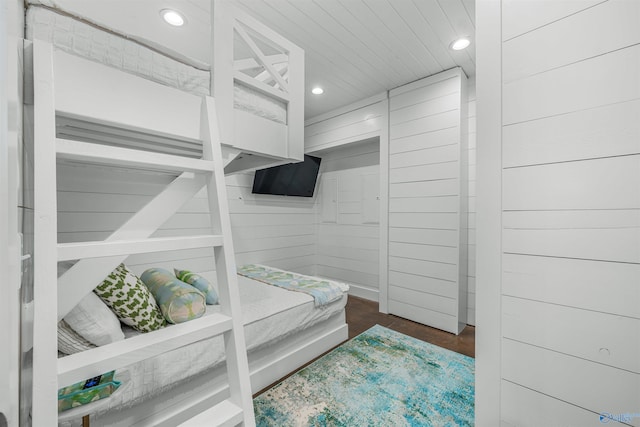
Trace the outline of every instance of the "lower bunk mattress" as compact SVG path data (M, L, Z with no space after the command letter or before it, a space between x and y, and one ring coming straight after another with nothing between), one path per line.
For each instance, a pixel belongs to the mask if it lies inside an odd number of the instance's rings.
M115 379L122 382L120 388L108 398L80 407L59 413L59 425L65 426L81 425L80 418L85 415L100 416L112 411L118 411L135 406L167 391L223 364L225 357L223 337L219 336L191 344L115 371ZM312 296L304 293L287 290L273 286L239 275L238 280L247 348L250 358L252 352L258 352L314 326L343 314L347 299L346 293L338 300L327 305L316 307ZM219 305L208 306L206 315L219 312ZM129 337L139 333L125 327L125 336Z

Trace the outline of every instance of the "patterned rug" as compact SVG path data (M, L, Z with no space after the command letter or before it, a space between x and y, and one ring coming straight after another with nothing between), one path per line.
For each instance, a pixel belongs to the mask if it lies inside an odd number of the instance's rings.
M424 342L380 326L376 325L254 399L257 426L291 426L387 426L391 427L408 426L474 426L474 359Z

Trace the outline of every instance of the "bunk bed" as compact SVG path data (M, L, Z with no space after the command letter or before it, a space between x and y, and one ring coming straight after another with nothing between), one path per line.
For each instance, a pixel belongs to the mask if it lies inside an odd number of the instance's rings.
M122 381L122 386L108 399L101 400L91 406L82 406L60 413L59 426L69 427L81 425L80 420L86 415L91 414L91 425L119 426L156 425L168 418L173 418L175 412L181 410L186 401L191 405L210 405L227 397L228 391L224 366L224 351L221 337L214 337L160 355L123 368L116 372L116 380ZM326 306L316 308L312 297L306 294L281 289L239 275L239 288L249 361L252 393L256 393L290 372L293 367L300 366L309 360L309 352L320 354L337 343L326 333L331 330L344 330L344 309L347 295ZM124 326L125 336L134 336L140 333ZM220 311L218 306L208 306L207 316Z
M327 307L317 308L306 296L236 277L223 173L302 159L303 57L301 50L226 2L215 2L213 72L193 67L65 13L33 4L27 10L27 35L30 40L25 51L25 118L33 121L35 207L34 246L33 423L55 424L53 397L57 388L115 369L125 384L111 398L71 410L60 419L66 425L76 425L81 417L92 414L98 425L175 425L217 404L232 423L248 422L247 414L252 414L250 395L348 338L344 314L346 295ZM213 246L221 310L209 310L202 318L57 359L56 325L99 283L131 254ZM98 167L144 169L176 177L166 188L103 241L57 243L55 162L82 163ZM152 234L186 202L206 186L214 235L156 238ZM161 382L146 392L135 389L135 381L145 382L145 374L170 353L209 359L174 382ZM159 61L163 66L137 66L127 69L128 60L90 57L95 48L81 49L80 33L86 36L108 38L117 48L109 53L137 51L140 61ZM56 279L56 262L81 259L57 279L57 287L48 285ZM220 333L224 335L225 356L211 349ZM280 53L265 55L257 44L278 48ZM80 28L77 34L60 34L61 29ZM239 39L246 45L241 50L232 47ZM239 52L248 52L250 57L233 57ZM44 302L57 300L57 310ZM141 371L142 379L133 378Z
M214 17L213 66L125 34L120 34L114 30L55 7L58 2L32 0L26 12L26 39L47 41L60 50L102 64L193 94L214 96L218 110L222 149L227 173L303 160L304 146L299 142L303 139L304 83L304 54L301 49L249 16L236 9L228 2L218 2ZM169 153L196 157L202 153L196 139L165 144ZM77 122L70 116L58 124L61 135L76 136ZM162 152L162 141L139 141L138 148L149 149L148 143L154 144L152 150ZM94 123L92 128L95 134L109 131Z

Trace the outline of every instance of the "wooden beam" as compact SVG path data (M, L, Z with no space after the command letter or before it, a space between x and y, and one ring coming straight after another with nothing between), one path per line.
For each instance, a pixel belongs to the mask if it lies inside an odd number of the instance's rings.
M215 103L212 98L204 97L202 106L201 135L203 142L203 159L213 161L215 165L214 172L208 176L207 191L213 233L223 235L223 246L214 247L215 267L218 284L219 299L222 313L231 316L233 324L232 330L225 334L225 342L227 374L230 388L230 401L243 409L244 413L244 426L251 427L255 425L247 356L238 285L238 280L227 195L225 178L223 172L219 130Z
M57 328L56 307L50 304L57 299L55 281L57 273L57 262L55 254L57 242L57 220L55 140L55 119L53 57L53 47L45 42L35 40L33 44L34 106L33 118L34 122L34 183L34 282L33 297L34 301L33 338L35 344L33 350L33 406L31 414L33 425L45 426L53 424L52 420L57 420L57 406L55 397L58 387L56 371L57 339Z
M284 91L288 93L288 83L283 80L281 75L278 73L262 52L248 33L240 25L236 25L234 29L247 45L251 50L254 56L255 60L263 66L272 76L278 84Z
M265 83L269 84L267 83L274 80L271 76L267 71L263 71L254 77L255 79ZM286 81L286 77L285 77L288 73L288 64L274 64L274 67Z
M245 59L240 59L234 60L234 70L240 71L242 70L260 67L261 65L253 58L247 58ZM265 57L271 64L275 65L277 64L288 63L288 55L284 54L265 55Z
M129 167L154 170L188 172L211 172L213 168L212 162L180 156L145 151L135 149L116 147L100 144L81 142L57 138L56 143L57 157L69 160L96 163L106 165Z
M275 97L285 102L289 103L289 98L288 94L277 89L267 84L253 78L241 72L234 72L234 79L241 82L246 85L270 96Z
M222 243L222 237L215 235L201 235L197 236L169 237L142 239L136 239L116 241L103 241L79 242L58 244L58 261L61 261L90 258L98 258L110 256L162 252L172 250L181 250L220 246Z

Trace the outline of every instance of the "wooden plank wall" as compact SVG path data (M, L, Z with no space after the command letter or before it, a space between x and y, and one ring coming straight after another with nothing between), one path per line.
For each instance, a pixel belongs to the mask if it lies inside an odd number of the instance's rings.
M309 120L305 129L305 149L307 153L322 157L322 163L317 197L316 260L318 275L346 282L350 285L350 294L376 301L379 301L380 279L380 242L381 222L385 225L386 219L381 217L379 199L381 195L380 178L381 144L387 144L388 104L384 93Z
M502 420L510 425L526 426L549 425L599 425L601 414L637 414L625 420L628 425L640 426L640 277L640 30L640 2L627 0L530 2L503 0L502 18L503 124L502 159L503 169L502 396Z
M263 263L308 274L314 273L315 235L314 212L314 200L310 199L251 194L253 172L227 176L227 187L237 264ZM98 240L104 239L163 188L172 179L171 175L127 171L108 168L67 165L58 165L59 242ZM139 273L152 266L185 268L204 273L208 277L215 278L211 250L199 249L149 254L131 255L126 262L135 272ZM201 191L158 230L154 237L208 233L209 221L208 205L205 192Z
M317 249L316 262L318 275L350 283L350 294L377 301L379 286L379 247L380 217L379 184L380 180L379 167L379 143L376 141L346 146L340 149L334 149L322 154L322 162L317 201Z
M275 267L294 271L304 274L315 274L315 198L260 195L251 194L254 172L248 172L227 176L227 187L231 217L232 230L236 255L236 261L239 265L247 263L262 263Z
M324 152L329 149L336 148L373 138L379 137L381 132L386 129L386 125L388 112L386 103L380 95L363 100L358 104L333 111L308 121L305 127L305 153Z
M371 214L378 195L374 182L379 182L379 143L377 138L371 139L371 135L380 133L385 125L386 101L379 101L331 119L312 123L306 150L313 151L322 146L323 170L315 198L286 197L251 194L253 172L227 176L227 186L237 263L263 263L305 274L316 274L352 283L354 294L374 300L378 299L379 273L377 268L379 225ZM107 168L68 165L59 166L59 241L64 242L103 239L161 190L171 179L170 175L115 170ZM131 256L127 262L138 274L151 266L178 267L200 271L213 278L209 251L193 250ZM468 323L474 323L474 217L475 101L472 81L469 92L469 182L468 279L470 284L468 296ZM202 191L159 230L155 236L205 233L208 226L208 213L205 195ZM397 166L417 152L442 156L451 156L451 147L436 147L426 150L406 145L391 149L392 174L401 172ZM395 193L397 197L392 203L391 217L397 218L403 215L435 215L439 213L419 212L414 195ZM333 181L335 185L335 222L321 220L333 209L322 196ZM389 246L404 252L393 255L395 263L422 262L401 256L413 243L394 241ZM452 254L450 246L431 246L431 253L436 265ZM412 275L402 266L389 273L397 282L421 278L420 273ZM415 182L402 185L397 182L390 187L399 192L414 192ZM431 123L437 127L442 123L445 128L452 115L444 113ZM398 226L390 228L391 236L398 236L411 231ZM452 198L443 197L431 200L451 204ZM438 184L445 190L450 182L425 181ZM369 143L350 145L363 137ZM447 129L433 134L446 137ZM442 101L451 103L453 98L444 96Z
M328 156L325 161L335 156L334 150L339 153L342 147L369 137L381 131L384 118L389 113L379 109L380 103L368 105L365 99L362 108L358 105L328 114L320 120L312 120L306 128L306 136L305 143L307 152L312 153L320 152L323 157ZM468 199L467 278L469 286L467 300L467 324L475 324L475 152L475 79L469 79L468 84L468 143ZM354 280L351 273L341 276L334 270L331 277L353 283L373 283L370 277L364 277ZM317 202L319 215L330 215L324 209L336 210L327 206L324 198L319 198ZM319 241L328 239L330 235L324 235L326 227L319 227L318 236ZM377 300L376 295L369 293L360 293L363 297ZM319 259L318 264L319 271L323 269L322 263ZM325 187L330 184L336 186L335 181L328 181ZM346 159L342 161L348 164L351 160ZM333 178L324 177L323 181Z
M468 79L467 92L468 104L467 102L468 122L468 193L467 250L467 281L468 285L467 306L467 324L471 325L475 325L475 313L476 279L475 275L476 267L476 194L475 190L476 176L476 102L475 77Z
M466 271L466 259L460 264L460 251L466 252L466 220L460 221L467 211L460 208L467 205L466 192L460 190L467 185L466 171L460 166L467 163L461 157L461 112L463 108L461 94L461 75L449 72L390 91L389 208L389 312L454 333L459 333L460 323L466 323L466 310L460 314L459 305L461 298L466 299ZM464 295L459 295L460 285L464 285ZM460 245L460 236L464 237L464 249ZM461 222L465 224L460 231Z

